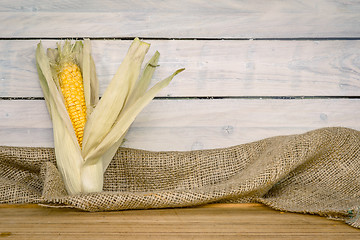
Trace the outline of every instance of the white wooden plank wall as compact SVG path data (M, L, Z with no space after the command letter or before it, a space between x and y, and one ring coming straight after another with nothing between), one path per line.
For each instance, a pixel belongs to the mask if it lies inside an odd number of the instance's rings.
M282 1L278 0L261 1L241 0L211 1L198 0L174 1L98 1L92 0L76 2L68 1L25 1L21 0L7 1L0 1L0 145L25 146L53 146L51 123L42 96L35 65L35 45L41 40L46 47L54 47L56 42L65 38L92 37L92 47L100 82L100 92L104 91L126 52L132 38L137 36L152 44L148 57L157 50L161 53L160 65L155 74L153 83L169 75L173 70L184 67L186 71L177 76L138 117L129 132L124 146L152 150L181 150L204 149L230 146L278 135L300 133L321 127L338 126L360 129L360 2L348 0L321 0L317 1L297 0Z
M58 0L51 1L39 0L2 0L0 8L0 31L3 36L10 37L50 37L54 38L61 37L131 37L135 36L157 38L161 37L170 38L264 38L353 37L360 37L360 21L359 16L360 6L357 0L267 0L220 0L216 1L200 0L170 0L162 1L150 0L146 1L134 0L117 1L113 0L84 0L80 1Z

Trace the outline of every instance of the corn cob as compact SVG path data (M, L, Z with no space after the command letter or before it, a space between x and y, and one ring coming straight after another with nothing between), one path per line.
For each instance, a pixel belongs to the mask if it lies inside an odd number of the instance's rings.
M145 68L142 76L140 77L141 66L149 47L148 43L143 42L136 38L131 45L121 65L100 100L98 96L98 82L90 49L90 40L78 41L73 44L66 40L63 46L59 43L57 49L48 49L46 54L40 42L36 51L36 59L40 82L53 124L53 130L56 160L58 168L63 178L67 192L71 194L98 192L102 191L103 185L103 175L109 164L123 140L130 126L142 109L155 97L156 93L169 84L173 77L184 69L177 70L170 76L159 82L146 91L158 61L159 53L155 54Z
M80 69L76 63L72 62L68 62L61 65L59 76L59 82L60 86L65 102L65 106L67 110L75 132L80 148L82 147L82 142L84 130L86 119L86 106L85 102L84 93L83 81Z

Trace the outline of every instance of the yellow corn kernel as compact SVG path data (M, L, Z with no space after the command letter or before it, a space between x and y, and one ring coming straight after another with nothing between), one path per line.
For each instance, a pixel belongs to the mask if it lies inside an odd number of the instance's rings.
M86 107L84 95L83 82L81 72L77 64L73 62L69 62L62 65L59 76L60 87L65 101L65 106L69 114L76 136L79 143L80 147L82 147L83 132L86 120Z

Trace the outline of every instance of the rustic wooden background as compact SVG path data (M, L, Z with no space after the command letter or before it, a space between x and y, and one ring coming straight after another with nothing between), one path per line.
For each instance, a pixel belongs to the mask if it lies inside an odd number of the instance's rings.
M177 76L138 117L130 129L124 146L150 150L177 150L181 151L225 147L253 141L272 136L299 133L318 128L332 126L340 126L360 129L360 0L222 0L217 1L195 0L169 0L165 1L143 0L116 1L112 0L86 0L82 1L56 0L0 0L0 145L23 146L53 146L52 127L40 87L36 70L35 53L36 44L41 40L46 47L54 47L58 40L91 38L94 57L103 92L120 64L133 38L138 37L152 44L147 60L157 49L161 54L159 66L155 74L153 83L167 76L176 69L185 67L186 71ZM0 236L12 239L105 239L187 239L355 239L359 231L340 222L319 217L275 211L258 204L236 204L214 205L204 208L173 209L96 213L86 213L70 209L55 209L43 208L33 205L4 205L0 206Z
M186 71L177 76L138 117L130 129L124 146L152 150L182 150L205 149L231 146L277 135L300 133L313 129L330 126L340 126L360 129L360 1L348 0L273 0L269 1L243 0L207 1L203 0L167 1L105 1L88 0L84 1L2 0L0 7L0 145L25 146L53 146L51 125L38 80L35 63L35 46L41 40L45 46L54 47L56 42L62 39L79 39L89 36L92 40L93 52L101 85L101 93L105 89L123 58L133 38L138 37L152 44L148 57L157 50L161 53L160 62L153 83L170 74L175 69L185 67Z

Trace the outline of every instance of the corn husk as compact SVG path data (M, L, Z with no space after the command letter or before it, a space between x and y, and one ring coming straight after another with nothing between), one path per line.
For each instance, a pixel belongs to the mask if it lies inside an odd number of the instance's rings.
M157 51L141 73L143 61L150 45L136 38L131 45L127 54L100 100L99 101L98 85L94 61L91 56L90 40L76 41L73 45L67 40L62 47L59 43L57 49L48 49L46 53L40 41L36 50L36 60L40 83L52 121L56 159L58 168L63 178L68 193L72 195L81 193L100 192L103 187L103 175L114 155L121 144L130 126L140 112L155 96L160 90L168 85L175 75L185 69L179 69L167 78L159 82L146 92L158 61L160 55ZM57 81L57 74L54 64L60 52L67 50L80 67L83 76L85 100L87 108L87 121L85 125L82 149L79 145L69 115L66 110L63 97Z

